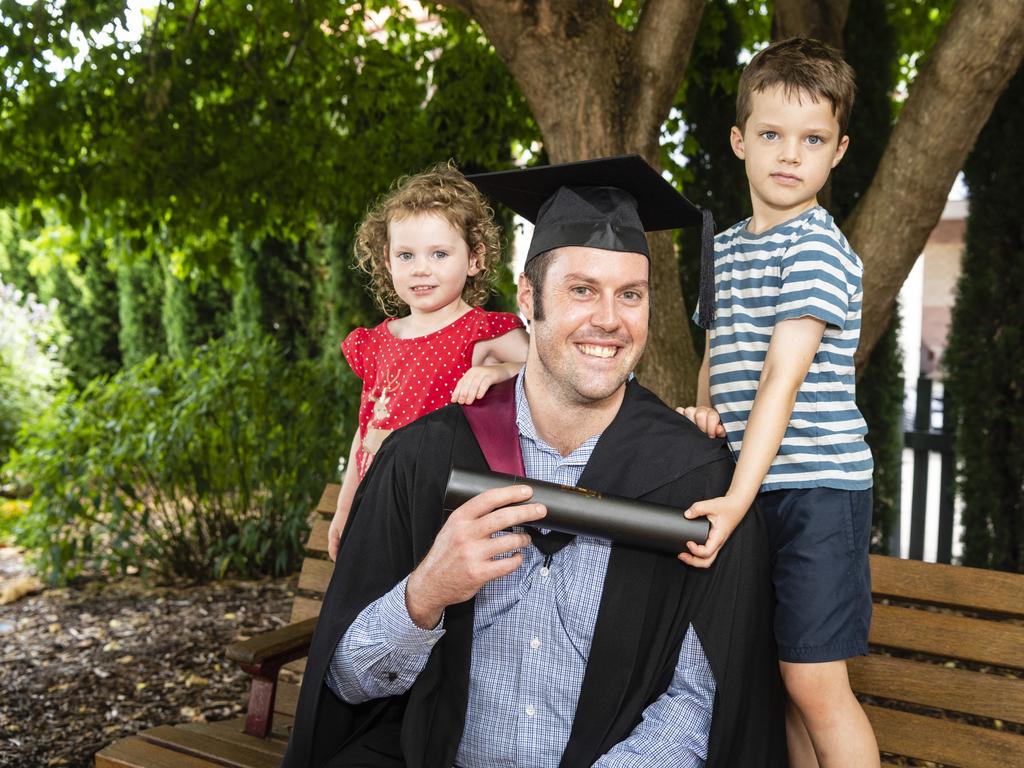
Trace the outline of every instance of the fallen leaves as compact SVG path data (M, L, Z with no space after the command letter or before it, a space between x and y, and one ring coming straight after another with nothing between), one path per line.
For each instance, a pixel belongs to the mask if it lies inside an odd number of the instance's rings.
M203 586L147 588L135 579L108 585L89 583L79 587L46 591L0 608L0 766L65 766L69 768L92 766L94 753L112 741L160 724L224 719L241 715L249 679L237 666L224 660L224 648L240 634L254 635L280 626L291 605L288 582L227 582Z

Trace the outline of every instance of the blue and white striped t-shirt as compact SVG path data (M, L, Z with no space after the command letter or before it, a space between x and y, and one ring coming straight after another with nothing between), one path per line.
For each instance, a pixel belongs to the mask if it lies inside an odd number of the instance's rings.
M746 229L749 218L720 233L715 240L716 318L710 331L710 396L713 407L720 413L732 453L738 458L775 324L788 318L815 317L827 323L823 338L797 396L795 406L779 450L760 488L764 491L792 488L829 487L850 490L871 488L873 460L864 438L868 429L855 403L854 353L860 340L863 265L826 209L817 206L756 236Z

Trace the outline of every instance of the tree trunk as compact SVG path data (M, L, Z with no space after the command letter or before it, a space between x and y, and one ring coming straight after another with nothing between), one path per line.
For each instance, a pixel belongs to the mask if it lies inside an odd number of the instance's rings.
M900 288L941 215L951 186L995 104L1024 57L1024 0L975 0L959 3L915 82L870 187L845 224L845 232L865 264L863 323L857 361L860 370L887 326Z
M606 0L543 0L515 2L504 0L455 0L449 3L475 18L517 82L539 126L550 162L555 163L636 152L660 169L659 133L681 82L703 10L703 0L648 0L633 31L616 24ZM655 306L648 346L638 373L643 383L671 404L693 403L699 362L692 348L690 323L680 289L676 254L670 234L658 233L650 236L652 294Z
M634 31L618 26L604 0L449 0L479 23L520 87L537 120L552 163L637 151L658 167L658 133L679 87L703 9L703 0L646 0ZM843 228L865 263L864 323L857 358L861 368L888 323L899 289L942 212L949 188L999 96L1024 57L1024 0L975 0L959 3L913 88L870 188ZM673 275L676 255L661 235L651 237L656 309L648 351L641 366L644 382L671 403L692 403L698 362L692 350L687 312ZM778 34L810 34L838 45L850 0L775 0Z

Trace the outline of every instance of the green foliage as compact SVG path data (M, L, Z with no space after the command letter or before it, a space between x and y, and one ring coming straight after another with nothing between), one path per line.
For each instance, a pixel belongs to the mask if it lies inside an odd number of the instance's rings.
M369 201L396 177L451 155L468 167L492 167L508 159L509 134L529 140L536 134L521 98L476 26L456 14L444 12L445 28L417 25L401 2L375 2L376 14L360 6L316 0L299 4L252 4L238 0L204 5L160 3L139 40L124 31L126 2L25 6L13 0L0 0L0 50L6 50L0 96L0 204L41 198L55 201L73 228L87 220L93 228L122 235L135 258L172 244L182 275L196 263L206 271L228 273L232 238L242 232L248 240L271 237L283 242L305 242L325 222L355 223ZM69 41L89 30L81 54Z
M216 278L202 279L198 274L193 278L179 278L172 269L164 268L164 291L162 305L162 319L168 354L174 357L183 358L189 357L194 350L210 341L223 335L232 328L231 300L227 292Z
M751 42L745 38L743 23L744 9L725 0L713 0L705 10L684 85L685 98L679 106L686 133L684 148L689 163L676 171L684 192L692 202L711 211L720 230L750 215L750 199L744 164L733 153L730 143L730 130L735 121L735 103L740 72L737 62L741 48ZM680 232L680 279L685 303L690 313L696 308L700 271L700 230L695 227ZM693 341L698 354L704 353L704 333L693 333Z
M139 259L132 261L123 258L117 270L119 333L119 345L125 367L135 365L152 355L165 353L167 349L162 318L162 303L165 279L158 259Z
M56 302L46 305L39 303L33 295L24 293L14 286L6 283L0 274L0 394L0 467L5 463L20 427L42 408L46 407L62 384L67 374L60 362L57 349L65 341L56 314Z
M318 250L309 248L308 241L296 243L284 242L268 237L246 245L240 238L235 242L234 255L242 287L235 297L235 323L241 329L273 337L288 357L294 359L317 357L320 352L320 344L325 332L323 312L319 311L322 285Z
M943 357L947 373L946 393L957 412L955 452L960 470L959 485L964 504L963 564L1024 572L1024 360L1020 352L1024 344L1024 151L1015 134L1024 114L1024 69L1019 70L997 103L963 170L971 193L966 242L948 349Z
M867 442L871 450L875 465L873 476L873 511L871 545L872 551L889 554L893 536L899 534L902 481L902 461L904 440L902 418L904 387L902 351L899 342L900 317L897 311L889 327L873 349L866 367L866 372L857 382L857 404L868 426Z
M21 432L18 448L8 466L19 476L31 478L35 492L19 529L19 542L35 552L37 566L50 581L60 582L84 573L123 573L135 568L145 574L206 579L231 575L284 574L294 567L301 555L307 515L336 465L340 442L333 415L338 397L337 381L328 366L308 361L287 362L272 340L248 340L232 335L209 344L187 360L151 358L108 379L95 379L80 394L70 389Z
M72 331L72 340L62 349L62 358L76 386L81 387L97 376L113 373L121 367L121 357L118 339L119 331L116 274L108 265L107 255L101 245L93 244L82 249L76 267L58 265L51 276L55 297L59 300L58 313L64 327Z
M26 507L25 502L0 498L0 546L13 546L14 542L14 532L16 523L22 516Z
M3 275L7 282L16 286L25 292L39 295L39 284L29 270L31 255L25 249L23 241L24 229L17 210L0 209L0 275Z

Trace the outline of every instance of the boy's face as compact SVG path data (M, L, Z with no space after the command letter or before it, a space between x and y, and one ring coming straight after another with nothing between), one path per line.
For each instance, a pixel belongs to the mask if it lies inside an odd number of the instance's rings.
M460 231L442 216L428 213L417 213L393 219L388 224L388 266L396 293L414 314L425 314L441 310L460 301L467 278L479 273L479 258L471 253Z
M782 85L753 94L751 113L742 132L734 125L730 138L734 153L744 161L750 186L754 217L750 225L759 232L781 223L816 205L818 192L824 185L832 168L840 162L848 145L848 137L840 135L839 126L830 103L824 100L814 101L807 93L786 95Z

